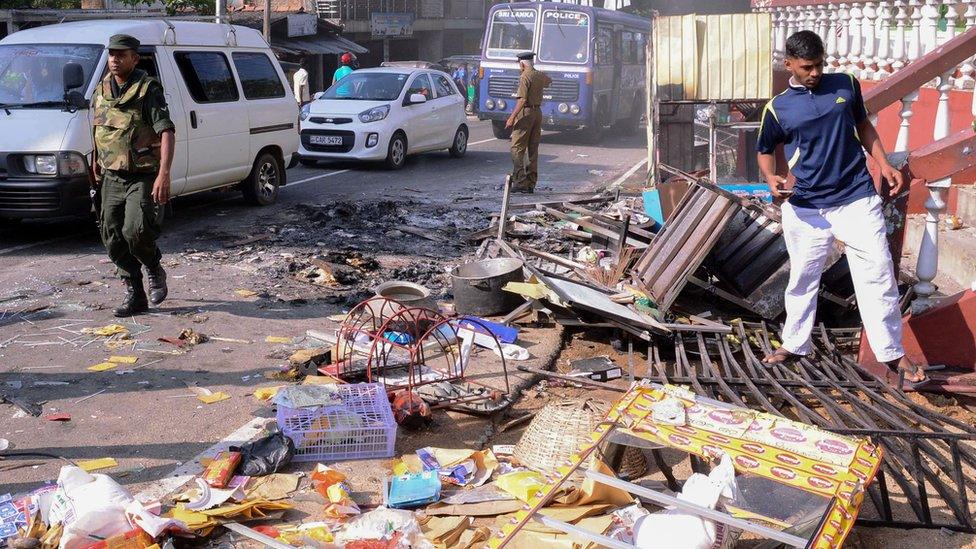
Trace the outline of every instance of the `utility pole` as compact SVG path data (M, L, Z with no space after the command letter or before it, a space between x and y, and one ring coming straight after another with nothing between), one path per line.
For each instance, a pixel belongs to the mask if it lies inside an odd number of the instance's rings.
M224 21L224 17L226 10L226 0L215 0L216 2L215 7L216 23L221 25Z
M270 33L271 19L271 0L264 0L263 34L266 41L269 45L271 41Z

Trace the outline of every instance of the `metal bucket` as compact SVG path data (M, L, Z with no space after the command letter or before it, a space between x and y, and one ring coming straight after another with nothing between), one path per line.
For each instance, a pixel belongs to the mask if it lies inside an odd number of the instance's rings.
M451 271L456 313L463 315L486 316L507 314L523 303L523 298L517 294L501 290L509 282L523 282L523 260L511 258L492 258L459 265Z
M387 281L373 288L375 295L395 301L405 308L424 308L438 313L436 301L432 298L429 290L423 286L409 281ZM399 312L400 307L388 307L385 313L389 315ZM379 311L374 310L374 314L379 315Z

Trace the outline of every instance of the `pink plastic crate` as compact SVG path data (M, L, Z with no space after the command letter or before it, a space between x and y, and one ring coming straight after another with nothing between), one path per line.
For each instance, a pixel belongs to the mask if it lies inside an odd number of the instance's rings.
M279 405L276 416L283 433L294 441L296 448L295 461L337 461L370 458L388 458L394 456L397 427L384 385L361 383L357 384L338 385L337 390L342 401L341 405L331 405L314 408L291 408Z

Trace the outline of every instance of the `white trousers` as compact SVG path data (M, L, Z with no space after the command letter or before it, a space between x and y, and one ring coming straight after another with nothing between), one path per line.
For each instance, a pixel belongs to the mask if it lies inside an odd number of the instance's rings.
M817 302L822 272L835 238L844 243L864 331L878 361L887 362L901 358L904 354L898 293L882 210L882 201L876 194L842 206L820 209L795 207L785 202L782 207L782 227L791 265L790 276L785 295L786 320L783 331L783 347L789 352L802 355L811 353L811 334L815 323Z

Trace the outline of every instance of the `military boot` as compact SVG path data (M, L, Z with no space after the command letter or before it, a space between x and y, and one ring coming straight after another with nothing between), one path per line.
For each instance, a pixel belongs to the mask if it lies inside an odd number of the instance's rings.
M128 279L123 279L126 289L126 295L121 305L113 311L116 317L125 317L143 313L148 311L148 302L143 283L141 279Z
M168 288L166 280L166 273L161 264L153 268L147 267L149 287L149 296L150 302L154 305L158 305L164 301L168 294Z

